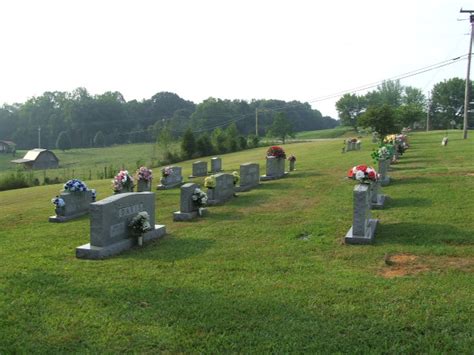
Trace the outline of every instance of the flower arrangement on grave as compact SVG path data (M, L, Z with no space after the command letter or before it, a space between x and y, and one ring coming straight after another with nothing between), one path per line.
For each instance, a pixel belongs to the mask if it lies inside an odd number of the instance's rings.
M134 216L128 225L128 226L134 235L138 237L138 245L142 247L143 241L143 235L148 231L152 229L150 222L150 218L148 213L145 211L143 211L138 213L135 217Z
M53 198L52 197L51 201L55 206L55 208L60 208L65 206L65 202L61 197L57 196Z
M359 140L356 138L351 138L350 137L349 142L353 143L357 143Z
M240 176L238 172L237 171L233 171L232 173L233 177L233 182L234 186L238 184L240 181Z
M387 160L391 159L394 153L394 146L390 144L386 144L381 146L377 149L372 152L371 156L372 158L374 163L377 164L379 160Z
M143 166L136 170L136 172L137 180L140 181L148 182L152 181L153 177L152 174L152 170L151 170L144 166Z
M96 199L97 194L95 189L91 189L90 192L91 190L91 197L93 203L94 201L95 203Z
M127 170L120 170L120 172L116 175L112 181L114 193L120 193L122 190L127 189L132 189L134 185L134 181L132 176L131 176Z
M291 155L286 159L291 162L295 162L296 161L296 157L293 155Z
M214 175L213 175L206 177L204 180L204 186L209 189L212 189L216 187L216 179Z
M196 188L193 193L191 197L194 204L199 207L205 206L207 204L208 198L207 194L200 189L201 188Z
M267 157L273 157L286 159L286 154L282 148L278 146L272 146L268 148L267 153L266 152Z
M347 177L351 179L355 180L361 183L368 184L377 181L378 175L376 171L371 167L366 166L368 165L358 165L349 170Z
M63 187L65 191L74 192L84 192L88 190L88 189L85 183L78 179L71 179L65 183Z
M173 169L169 166L168 166L166 167L165 167L161 169L162 177L165 178L169 176L173 173Z

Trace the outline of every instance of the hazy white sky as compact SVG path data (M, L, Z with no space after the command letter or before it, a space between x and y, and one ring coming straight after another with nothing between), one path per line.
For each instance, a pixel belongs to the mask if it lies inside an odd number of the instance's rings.
M45 91L70 91L77 87L86 87L92 95L108 91L120 91L127 100L148 98L160 91L170 91L197 103L211 96L224 99L273 99L311 101L326 95L388 78L468 53L470 21L456 21L469 16L459 13L460 8L474 9L474 2L453 0L326 0L267 0L128 0L0 0L0 33L2 49L0 57L0 104L22 102ZM426 92L438 81L456 76L465 78L467 61L401 81L403 85L414 85ZM337 116L334 104L337 98L311 104L325 115Z

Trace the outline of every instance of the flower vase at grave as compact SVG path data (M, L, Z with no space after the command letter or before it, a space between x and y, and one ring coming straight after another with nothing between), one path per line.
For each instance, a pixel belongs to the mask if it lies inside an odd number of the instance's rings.
M147 181L143 180L138 180L137 188L137 192L140 192L151 191L151 186L152 182L151 180Z
M55 210L56 216L64 216L65 214L65 208L63 207L56 207Z

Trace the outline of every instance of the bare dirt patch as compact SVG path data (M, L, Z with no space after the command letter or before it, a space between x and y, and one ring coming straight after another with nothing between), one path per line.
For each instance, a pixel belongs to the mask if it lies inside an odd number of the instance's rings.
M384 258L384 267L377 273L384 278L392 278L413 275L423 272L436 271L440 271L448 269L454 269L469 272L474 272L474 257L459 257L437 256L418 256L413 254L403 253L398 254L387 254Z

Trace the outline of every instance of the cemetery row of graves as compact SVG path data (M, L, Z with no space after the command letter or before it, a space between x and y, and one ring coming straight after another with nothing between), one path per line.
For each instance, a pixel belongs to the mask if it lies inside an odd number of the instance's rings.
M88 188L85 183L77 179L68 180L60 194L52 199L56 214L50 217L48 221L60 223L69 221L87 214L90 214L90 242L76 248L77 258L100 259L117 254L136 245L140 246L149 241L163 237L166 233L166 226L155 223L155 194L152 190L153 178L152 171L142 165L133 176L126 170L121 170L112 181L114 195L96 202L96 190ZM260 164L250 162L241 164L238 172L227 173L223 171L222 161L221 157L212 157L209 171L208 161L197 161L192 164L192 174L189 179L204 177L204 188L193 182L184 183L181 166L169 166L162 168L160 182L156 187L157 191L180 187L180 203L179 210L173 213L173 222L190 221L208 214L208 206L221 205L232 199L238 193L247 192L259 186L260 182L284 178L295 169L296 156L292 155L287 157L285 151L280 146L271 146L266 152L266 174L260 175ZM357 165L350 169L347 177L358 182L353 191L353 223L344 239L347 244L366 244L374 242L377 220L370 217L370 209L383 209L387 197L381 191L381 187L390 184L388 172L391 163L396 163L408 146L407 135L402 134L387 136L382 145L372 153L372 159L378 164L378 172L368 165ZM355 138L344 141L343 153L360 150L362 141Z

